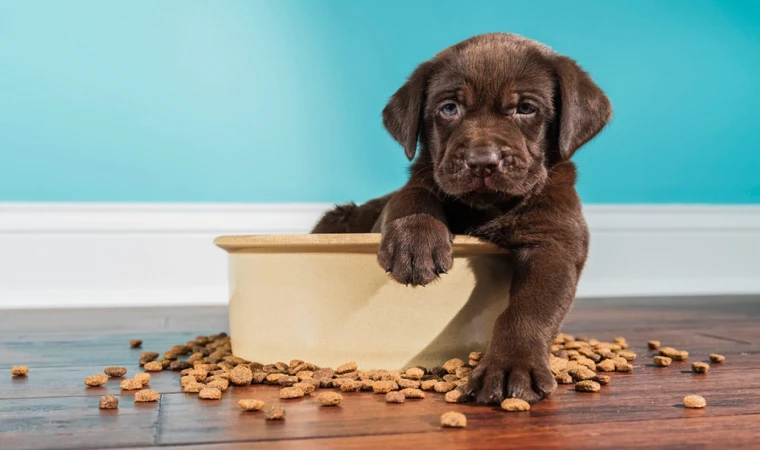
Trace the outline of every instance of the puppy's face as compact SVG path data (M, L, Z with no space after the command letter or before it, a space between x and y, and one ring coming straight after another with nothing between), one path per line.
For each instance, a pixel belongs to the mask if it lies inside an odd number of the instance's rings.
M447 49L419 67L390 101L384 112L384 121L391 134L404 146L410 159L414 156L419 138L432 166L435 181L443 192L473 206L487 206L507 198L524 196L542 187L551 165L570 157L575 150L595 135L609 120L611 109L605 95L574 62L556 54L545 46L518 36L500 33L477 36Z

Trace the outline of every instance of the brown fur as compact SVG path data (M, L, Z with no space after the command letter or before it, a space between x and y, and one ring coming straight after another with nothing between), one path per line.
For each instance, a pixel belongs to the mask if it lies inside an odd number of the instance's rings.
M451 268L451 237L461 233L479 237L513 252L515 268L509 306L497 320L489 350L471 375L467 393L482 403L496 403L509 396L535 402L551 394L557 386L546 362L551 342L574 298L577 283L587 255L589 238L575 186L575 165L568 159L607 124L611 116L611 106L605 95L576 63L541 44L512 34L495 33L477 36L449 48L419 66L392 97L383 112L383 121L390 134L403 146L410 161L419 152L407 184L398 191L360 206L349 204L327 213L314 232L382 232L378 262L397 282L414 285L427 285Z

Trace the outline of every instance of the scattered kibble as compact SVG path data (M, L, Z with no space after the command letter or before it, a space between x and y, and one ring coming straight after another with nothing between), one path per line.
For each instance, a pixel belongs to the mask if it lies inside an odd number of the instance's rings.
M134 379L138 381L143 385L147 385L150 381L152 376L148 373L141 372L143 373L139 373L135 374Z
M709 364L701 362L695 362L693 363L692 364L692 370L695 374L696 373L704 374L708 372L710 368Z
M111 395L105 395L100 398L99 405L99 409L109 410L118 409L119 400L118 397Z
M343 374L351 372L356 371L358 367L356 362L350 362L339 366L335 369L335 373L339 374Z
M454 358L445 362L442 367L450 374L455 374L457 369L458 369L463 366L464 366L464 362L460 359L458 358Z
M601 388L600 384L594 381L590 380L579 381L579 382L575 384L575 390L579 392L598 392Z
M660 367L667 367L671 365L672 361L673 360L669 357L665 356L654 356L653 361L654 365Z
M201 389L199 393L199 398L203 399L212 400L218 400L222 398L222 391L216 388L212 387L206 387Z
M105 367L104 372L107 376L117 378L115 377L120 377L124 376L127 372L127 369L124 367L117 366L114 366L110 367Z
M210 388L214 388L218 389L223 392L227 390L229 386L229 381L223 378L217 378L219 379L214 379L210 381L205 385Z
M124 390L139 390L143 388L143 384L140 380L134 379L125 379L127 380L123 380L120 384L120 388Z
M657 349L660 347L661 343L660 341L656 340L649 340L647 344L649 349Z
M514 412L515 411L526 411L530 410L530 404L522 399L514 398L507 398L502 401L501 406L503 410Z
M285 417L285 409L281 407L272 405L265 408L264 412L266 420L283 420Z
M159 393L153 390L147 389L143 389L136 392L134 396L134 402L153 402L158 401L160 397Z
M718 354L710 354L709 356L709 360L714 363L721 363L725 360L725 356Z
M28 375L29 370L27 366L14 366L11 368L11 372L12 376L17 377L24 377Z
M408 399L423 399L425 398L425 394L422 390L414 388L406 388L399 391Z
M93 387L101 386L106 383L108 379L107 375L103 374L99 374L97 375L89 376L84 380L84 384L88 386Z
M343 397L339 394L335 392L330 392L326 392L320 393L317 399L321 406L336 406L340 404Z
M404 403L406 399L406 397L402 392L398 391L392 391L387 393L385 399L387 403Z
M611 382L611 377L607 375L596 375L596 376L591 379L591 380L596 382L603 386L607 385Z
M204 385L204 384L196 382L197 381L192 381L192 382L183 386L183 392L188 393L198 393L207 386Z
M445 413L441 415L440 422L443 427L452 428L463 428L467 426L467 420L465 415L461 413L453 411Z
M238 403L239 406L246 411L258 411L265 407L265 402L260 400L254 399L241 399Z
M706 401L702 396L696 395L689 395L683 398L683 403L686 408L690 408L695 409L703 408L707 405Z
M425 373L424 370L420 369L420 368L413 367L408 369L405 373L406 377L412 380L419 380L423 377Z
M458 389L454 389L446 393L444 397L445 401L449 403L462 403L467 401L467 396L462 390Z
M138 339L134 339L129 341L130 348L140 348L142 345L143 341Z
M434 390L439 393L445 393L450 391L456 388L457 387L456 383L452 382L440 381L434 385Z
M244 365L238 365L232 369L229 373L229 380L232 384L236 385L241 386L249 385L253 379L253 374L252 370L248 367Z
M279 397L282 399L290 399L303 397L305 395L304 391L299 388L295 387L285 387L279 390Z
M145 364L144 365L144 369L149 372L159 372L163 370L163 364L159 361L152 361Z

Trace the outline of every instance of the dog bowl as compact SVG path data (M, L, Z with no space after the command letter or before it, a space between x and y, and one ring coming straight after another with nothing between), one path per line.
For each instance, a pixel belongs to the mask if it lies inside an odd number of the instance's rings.
M508 255L497 247L469 236L455 236L453 243L454 267L436 282L424 287L407 287L393 280L377 264L377 253L380 241L380 234L311 234L313 235L227 236L216 238L215 244L228 252L230 332L233 354L248 360L269 363L299 359L330 368L353 360L363 369L401 369L413 365L434 366L454 357L465 359L470 351L482 351L487 347L495 319L508 306L511 274Z

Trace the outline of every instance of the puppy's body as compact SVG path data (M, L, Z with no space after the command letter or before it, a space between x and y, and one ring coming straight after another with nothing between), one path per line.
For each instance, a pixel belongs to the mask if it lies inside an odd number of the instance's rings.
M399 190L360 206L347 204L327 213L313 231L317 233L382 232L378 262L395 279L403 284L426 285L451 268L451 239L454 233L480 237L511 251L516 265L508 309L498 318L489 350L470 378L468 393L482 403L496 403L509 396L534 402L549 395L557 386L547 362L551 342L572 302L588 249L588 233L575 187L575 166L568 158L603 128L612 114L606 96L574 62L533 41L515 35L496 33L474 37L447 49L421 65L391 99L383 112L385 126L412 160L420 143L420 155L411 166L409 182Z

